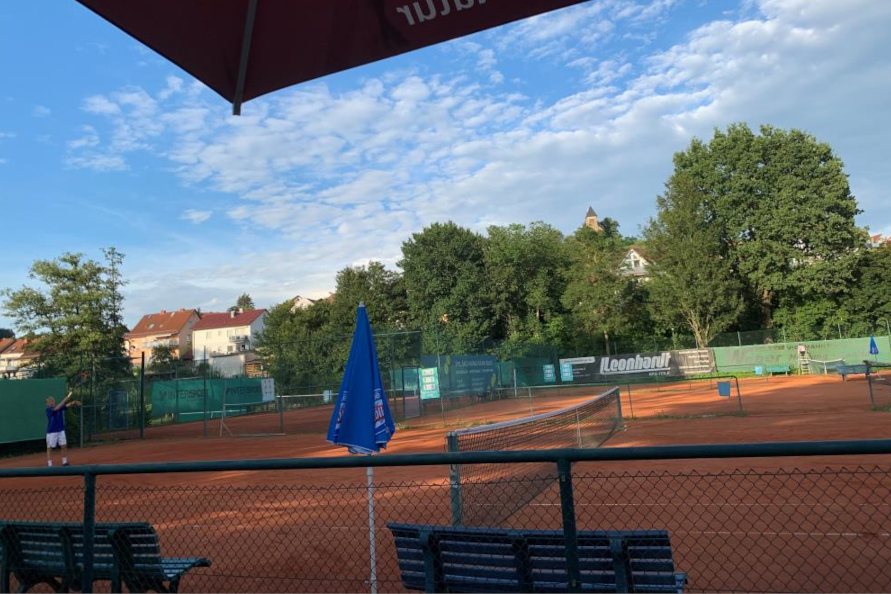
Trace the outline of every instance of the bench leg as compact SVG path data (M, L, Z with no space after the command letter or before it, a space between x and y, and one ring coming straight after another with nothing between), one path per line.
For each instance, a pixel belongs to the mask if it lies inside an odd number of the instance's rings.
M180 579L170 580L167 591L170 593L178 593L179 581L179 580Z
M6 593L10 592L10 574L9 570L4 566L0 572L0 592Z

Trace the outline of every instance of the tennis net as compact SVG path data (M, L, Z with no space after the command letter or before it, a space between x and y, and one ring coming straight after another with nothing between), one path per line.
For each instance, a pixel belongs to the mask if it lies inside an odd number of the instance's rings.
M827 375L836 372L838 367L846 365L844 359L823 360L807 359L807 360L807 367L809 375Z
M620 392L617 387L572 407L509 421L481 426L450 432L447 437L449 452L504 451L598 447L624 426L622 418ZM472 526L500 525L554 484L557 478L557 471L553 464L528 463L507 465L483 464L464 465L452 468L451 477L453 520L455 524Z

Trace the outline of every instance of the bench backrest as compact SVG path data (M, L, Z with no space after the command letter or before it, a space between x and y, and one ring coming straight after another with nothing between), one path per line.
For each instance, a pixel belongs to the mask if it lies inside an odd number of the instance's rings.
M16 567L43 569L64 573L77 580L84 566L83 544L84 536L84 524L72 523L13 523L0 524L0 535L4 548L8 546L12 556L10 560ZM131 571L136 567L161 566L160 547L158 537L153 527L147 523L109 523L95 525L93 551L94 576L99 579L111 577L116 550L122 563L121 572Z
M58 527L48 524L26 523L1 523L0 528L0 546L10 567L20 570L46 571L52 573L58 573L63 572L66 566L66 557L70 549L63 540Z
M408 588L428 591L471 592L565 592L569 587L563 531L525 531L394 524L388 524L396 540L397 553L404 583ZM666 531L648 530L644 531L583 531L578 534L580 565L583 589L598 591L631 591L676 592L677 584L669 536Z
M115 524L97 524L95 530L93 553L94 565L94 574L97 578L111 575L116 551L121 562L121 571L126 572L137 566L161 565L159 539L153 527L146 523L117 523ZM84 527L78 524L71 527L71 533L74 562L78 568L82 568L84 563L83 550ZM134 562L133 546L128 537L131 533L140 546L136 548L138 560Z

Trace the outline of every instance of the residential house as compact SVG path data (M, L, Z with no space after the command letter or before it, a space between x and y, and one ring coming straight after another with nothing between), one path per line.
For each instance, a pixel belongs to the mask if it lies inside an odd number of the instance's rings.
M5 351L16 343L16 338L4 338L0 340L0 356ZM3 366L6 360L0 359L0 379L3 379Z
M254 343L256 336L262 333L265 328L266 309L246 311L240 310L223 313L207 313L202 315L202 319L192 327L192 342L195 360L205 360L224 376L242 375L248 365L260 358L254 351Z
M878 248L886 246L891 246L891 237L884 236L883 234L876 234L869 237L869 247L874 248Z
M291 300L292 305L290 311L293 313L301 309L306 309L314 304L323 301L327 301L329 304L334 302L335 295L331 292L328 297L318 299L314 299L301 296L298 295Z
M180 309L176 311L168 311L162 310L158 313L149 314L142 317L137 325L125 335L125 347L131 360L137 365L141 364L141 358L144 353L146 363L151 362L153 348L161 346L170 347L174 357L178 359L190 358L192 350L192 328L202 318L196 309Z
M623 258L620 267L621 272L627 276L632 276L645 281L649 276L647 270L651 262L650 258L646 255L643 249L638 246L633 246L628 249Z
M29 339L23 337L22 339L12 340L12 344L7 343L12 339L6 339L0 341L0 345L5 345L0 352L0 378L7 379L20 379L30 377L33 373L33 369L36 358L36 353L32 350L28 350Z

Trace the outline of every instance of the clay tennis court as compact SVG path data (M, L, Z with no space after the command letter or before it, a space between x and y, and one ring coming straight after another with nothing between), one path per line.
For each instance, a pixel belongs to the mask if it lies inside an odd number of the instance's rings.
M891 455L865 458L846 457L587 463L575 465L575 492L579 529L661 528L670 531L677 569L689 574L688 591L887 590L891 585L884 569L891 560ZM157 528L165 556L206 556L214 566L194 571L181 582L184 591L368 591L368 524L364 469L104 476L98 479L97 521L149 521ZM604 447L883 438L891 437L891 413L871 411L865 381L820 376L741 380L744 415L737 414L736 399L720 398L708 383L632 387L621 401L628 428L609 439ZM149 429L145 441L123 441L71 453L76 464L338 456L344 453L323 441L331 407L286 412L286 436L247 438L201 438L201 423ZM376 468L376 498L378 586L381 591L402 591L391 537L384 524L389 521L446 524L451 520L446 467ZM0 519L78 521L82 515L82 479L0 479ZM502 420L563 408L594 394L569 392L558 395L486 403L445 413L448 428ZM387 453L441 452L445 442L441 416L410 420L396 434ZM511 527L560 528L561 518L556 488L552 486L508 520ZM271 420L259 416L228 419L236 432L273 431ZM42 454L0 461L0 467L42 466ZM506 500L518 483L504 482Z

